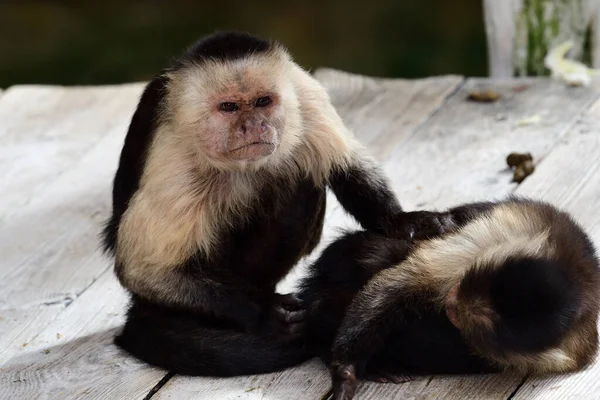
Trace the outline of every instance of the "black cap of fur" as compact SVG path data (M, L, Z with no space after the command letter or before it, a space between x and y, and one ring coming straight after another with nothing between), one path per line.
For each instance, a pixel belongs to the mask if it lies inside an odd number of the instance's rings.
M231 61L241 59L250 55L264 53L270 51L273 47L273 43L248 33L233 31L224 31L215 33L202 38L189 47L185 54L173 64L175 68L183 66L189 62L201 63L206 60L212 59L222 61Z
M521 258L510 258L499 268L481 268L470 271L461 284L461 295L466 299L484 296L490 303L497 317L494 326L494 332L488 332L492 337L489 343L494 343L497 350L523 353L538 352L558 345L576 317L580 306L579 292L575 282L569 278L560 263L551 259Z

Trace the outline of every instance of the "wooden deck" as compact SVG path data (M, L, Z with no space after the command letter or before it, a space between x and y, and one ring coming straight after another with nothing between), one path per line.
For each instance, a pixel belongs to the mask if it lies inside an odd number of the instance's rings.
M114 277L110 261L99 252L97 239L102 221L108 216L111 182L126 129L143 84L74 88L39 86L17 86L0 93L0 381L0 399L286 399L318 399L329 390L329 375L316 359L281 373L229 379L192 378L168 375L165 371L147 366L123 354L112 343L112 337L122 324L127 298ZM600 83L588 88L567 88L561 83L543 79L494 81L447 76L418 80L388 80L367 78L328 70L318 70L315 75L325 84L344 119L385 167L405 208L441 208L466 201L501 198L511 192L545 199L571 211L600 245ZM425 377L403 385L362 383L357 399L413 398L418 399L531 399L600 398L600 363L579 374L537 379L511 374L470 377ZM505 167L505 156L512 151L530 151L538 163L535 173L519 185L510 182L512 174ZM336 233L336 227L352 224L334 200L329 202L325 242ZM497 103L484 104L465 101L468 92L477 87L493 87L503 95ZM290 290L302 269L302 265L280 286L283 291ZM525 123L534 116L541 117L538 123Z

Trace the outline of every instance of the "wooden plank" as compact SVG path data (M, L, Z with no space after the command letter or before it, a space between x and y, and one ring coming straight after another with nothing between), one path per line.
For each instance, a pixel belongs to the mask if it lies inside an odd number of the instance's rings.
M70 130L83 132L90 121L113 118L110 129L96 146L81 157L78 164L56 177L53 183L42 187L29 202L4 220L0 234L0 317L15 323L2 323L0 339L0 362L4 361L22 345L33 338L104 271L110 267L110 262L98 253L99 244L98 235L103 221L108 217L111 183L123 139L140 87L128 85L122 88L122 97L116 92L112 93L129 112L116 112L113 107L96 107L97 116L80 121ZM54 108L72 107L82 92L75 90L70 97L68 91L62 95L65 100L65 106L55 105ZM27 136L28 130L23 128L22 135ZM38 110L40 115L45 112Z
M566 139L539 166L536 172L525 181L517 190L517 194L542 198L570 212L577 221L581 223L592 238L596 245L600 250L600 214L598 210L600 194L600 102L597 102L587 115ZM528 379L515 395L515 399L526 399L537 398L550 399L583 398L587 399L600 398L600 362L597 362L581 373L532 378Z
M12 148L16 158L25 157L29 161L23 161L22 171L27 171L24 176L20 171L12 171L13 180L4 181L1 188L3 193L0 209L11 208L11 213L2 220L3 228L0 232L0 252L3 256L0 265L0 308L20 306L58 301L74 297L96 277L99 271L88 271L85 263L97 246L97 236L103 219L107 217L110 199L110 187L125 132L141 89L140 85L128 85L117 89L98 88L101 95L94 95L93 89L61 89L56 95L62 100L50 105L50 113L41 108L21 112L14 120L6 119L8 128L3 131L2 140L15 144ZM72 159L82 158L75 169L72 161L66 159L42 159L44 163L55 162L61 165L54 168L30 169L37 161L27 154L34 154L48 135L57 137L53 146L70 148L67 152ZM27 94L31 94L35 102L52 99L53 89L10 89L0 103L14 107L0 107L6 118L10 109L17 115L26 102ZM71 118L70 122L55 120L53 128L32 124L36 114L41 125L50 121L52 113L65 118ZM76 135L84 136L90 130L100 141L81 140L85 145L74 144ZM15 195L32 195L21 204L3 196L11 193ZM66 111L82 104L85 108L92 102L91 110L81 114ZM31 183L31 187L21 187L19 176ZM0 171L11 174L6 168L3 162ZM62 130L68 131L71 136L63 138ZM99 127L87 128L96 123ZM24 97L19 102L14 97ZM56 133L48 133L51 128Z
M504 196L515 189L509 172L505 170L505 157L510 151L522 149L532 152L537 158L547 154L560 138L572 127L576 120L598 96L598 87L574 91L544 79L500 81L493 85L503 96L503 100L494 104L477 104L464 101L468 92L488 81L475 79L469 81L414 134L408 136L386 164L386 170L407 209L422 208L440 208L466 201ZM433 398L507 398L514 389L519 378L508 373L489 377L425 377L403 385L384 385L366 382L361 385L358 398L369 399L400 397ZM175 377L158 392L159 398L178 398L182 396L206 397L208 389L191 379ZM315 370L310 387L299 389L296 395L285 392L285 398L318 398L329 385L329 377L325 370ZM324 242L336 235L336 227L349 225L349 220L338 207L330 212ZM280 385L269 384L270 376L264 376L256 383L264 389L260 394L261 398L279 398L274 395ZM517 126L518 119L543 112L547 119L543 125ZM362 112L358 109L337 105L344 119ZM339 101L345 97L355 104L362 103L348 94L338 97L334 93L333 99ZM516 93L511 89L524 83L531 85L527 91ZM286 283L293 288L293 280L302 275L302 268L297 268L294 275ZM237 379L229 379L226 384L239 389L243 386ZM379 123L386 123L387 114ZM389 128L397 126L392 121Z
M407 209L443 208L464 202L502 197L516 188L516 184L512 182L512 173L506 168L505 157L513 151L527 151L532 153L535 159L542 159L568 131L582 114L599 95L600 86L597 82L588 88L569 88L560 83L543 78L528 79L488 80L470 79L448 102L441 110L398 150L393 153L385 169ZM495 103L478 103L466 101L468 94L478 88L494 88L503 97ZM525 85L529 85L526 90L521 91Z
M166 374L162 370L148 366L123 354L113 343L113 337L123 322L123 310L128 298L110 272L99 278L95 285L83 294L78 301L69 307L32 341L24 347L9 361L0 366L0 399L38 399L42 394L44 398L65 399L104 399L108 398L123 399L141 399Z
M0 138L3 144L0 148L0 174L3 178L0 187L3 194L0 198L0 224L5 221L34 199L44 188L52 184L55 178L72 166L108 132L116 127L122 130L122 122L131 117L132 107L143 89L141 84L122 85L95 87L79 87L71 88L52 86L15 86L8 89L0 100Z
M315 70L315 76L326 88L330 95L332 102L348 125L373 156L382 161L386 160L391 152L399 146L442 105L448 96L455 92L464 79L460 76L451 75L414 80L367 77L326 68Z

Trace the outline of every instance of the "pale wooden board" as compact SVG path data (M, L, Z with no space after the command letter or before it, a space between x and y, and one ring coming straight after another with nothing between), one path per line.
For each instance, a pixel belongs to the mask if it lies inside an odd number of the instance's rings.
M127 296L118 284L113 274L106 273L72 305L63 312L33 340L9 361L0 366L0 399L37 399L41 398L58 399L141 399L164 375L164 371L149 366L123 354L113 343L113 337L123 322L123 307L127 300Z
M76 117L77 126L70 126L70 131L85 135L88 124L98 120L99 125L108 126L103 137L97 133L99 141L83 154L73 154L74 164L64 171L57 171L58 166L47 166L52 173L41 172L35 195L3 221L0 235L0 316L15 323L0 323L0 362L4 361L24 343L29 341L47 325L58 313L84 290L104 271L110 267L110 261L100 255L98 236L103 222L108 216L110 200L111 183L127 126L141 89L141 85L126 85L121 88L121 92L111 89L114 100L104 99L105 105L94 102L95 114L84 119ZM78 98L83 96L83 100L96 97L88 93L94 90L89 89L59 89L57 94L61 101L54 104L49 94L47 100L59 115L68 116L66 109L76 108ZM27 137L32 129L35 136L37 127L28 125L28 120L20 117L17 108L14 112L24 124L20 136ZM46 115L41 105L30 107L38 110L36 115ZM0 188L5 194L10 182L3 181ZM118 101L125 110L115 112L115 106ZM11 129L18 130L18 124L10 122ZM21 106L27 105L27 101L22 98ZM112 118L109 125L101 122ZM12 93L28 93L20 90L16 90ZM99 88L102 93L109 89ZM39 94L37 89L30 93ZM16 139L19 134L11 133ZM70 139L66 137L66 147Z
M521 195L542 198L570 212L591 236L597 248L600 249L600 104L598 101L583 120L564 141L541 163L536 172L521 185L516 192ZM529 378L516 394L515 399L564 399L571 398L600 399L600 362L596 362L589 368L579 373L546 377Z
M77 282L85 282L89 271L98 272L109 265L93 248L97 243L92 233L106 215L108 210L110 168L105 171L99 170L100 165L112 165L114 171L121 133L116 130L110 133L69 172L60 177L53 186L55 190L47 190L32 201L23 214L25 218L35 212L37 218L21 224L12 225L11 233L0 238L6 241L6 249L15 248L13 237L20 238L27 237L27 229L20 226L29 227L34 223L46 226L54 226L53 221L64 220L48 238L47 250L53 255L49 258L31 257L40 252L35 244L21 243L22 246L31 246L13 252L12 264L30 265L37 264L37 268L24 273L11 269L9 276L14 284L4 286L0 292L4 301L22 304L26 301L33 309L42 301L62 301L73 298L78 294L71 288L78 287ZM69 379L70 367L76 359L64 356L62 348L50 349L50 354L59 354L60 358L52 359L51 367L44 361L48 355L31 350L39 348L39 342L53 344L42 338L52 338L53 331L69 330L81 325L95 324L94 314L90 314L88 302L95 301L95 296L87 296L91 291L97 294L119 290L118 282L105 277L113 275L109 270L82 295L74 301L42 335L32 340L24 334L11 337L5 353L14 355L3 367L10 377L24 374L39 377L31 389L25 389L21 382L12 382L5 393L20 397L27 396L48 387L54 394L61 390L71 392L85 389L88 393L103 393L105 382L113 377L116 382L125 382L125 375L137 381L137 374L144 375L145 365L123 371L117 368L102 370L101 375L106 378L97 385L89 384L87 380L80 384ZM288 381L289 374L293 375L290 381L296 381L298 376L310 377L318 362L314 361L301 368L265 376L234 379L238 386L230 380L223 380L227 386L219 386L219 380L208 379L199 385L214 394L225 388L236 388L234 392L243 394L248 384L267 388L272 387L277 393L294 392L293 386L279 386L280 382ZM70 352L78 356L85 350L92 351L102 359L104 351L112 354L113 348L106 335L93 335L83 338L76 334L71 345L67 345ZM428 96L435 91L431 89L414 102L419 103L421 118L437 109L444 98L444 93L454 90L448 88L446 80L440 79L441 89L428 100ZM104 308L124 311L125 300L118 296L108 296L103 303ZM406 122L400 131L408 136L422 120L414 119L414 123ZM162 375L140 383L140 393L142 385L147 392L158 382ZM111 356L116 365L131 363L131 358L121 354ZM327 391L328 380L320 380L314 390ZM428 85L416 80L412 86L430 87L437 84L435 80L428 80ZM98 369L96 365L78 365L79 369L87 370ZM61 249L74 246L77 251L75 256ZM406 84L394 95L401 100ZM83 279L71 278L79 270L83 271ZM81 182L81 175L92 176L87 182ZM61 269L69 271L71 275L62 275ZM92 217L95 210L101 210L97 217ZM460 84L460 79L453 79L454 85ZM29 342L24 349L21 342L25 340ZM410 96L415 97L414 90L409 90ZM104 158L104 163L99 163L99 158ZM50 239L60 236L60 241ZM66 232L62 227L70 227ZM70 268L76 264L78 269ZM378 132L385 134L385 129ZM0 240L0 251L3 245Z
M58 357L49 374L44 374L45 364L40 362L41 357L51 355L54 349L50 348L50 354L30 353L19 355L8 362L9 370L4 372L11 374L20 373L28 362L31 368L25 369L29 375L42 377L37 387L39 392L45 392L44 388L63 388L64 392L72 393L70 386L78 389L86 385L85 391L101 396L105 394L102 390L112 390L110 397L120 398L131 389L127 386L143 380L135 389L137 393L146 393L163 375L158 374L147 381L143 378L149 374L146 366L135 363L135 368L98 369L94 362L87 361L97 370L93 375L101 381L98 386L91 378L81 385L69 379L71 372L68 368L83 350L90 349L99 358L105 357L100 352L110 352L115 350L110 343L108 332L94 336L91 328L89 336L80 341L76 339L89 333L78 333L70 339L68 350L76 358ZM314 362L292 369L281 374L276 374L220 380L207 380L203 385L200 378L185 378L175 377L154 396L172 398L186 397L205 398L201 395L212 388L218 388L210 394L210 398L217 398L223 393L229 398L243 398L252 394L256 389L246 393L245 390L254 387L260 387L257 395L261 398L317 398L329 387L329 378L322 366ZM104 323L95 324L94 315L89 313L88 307L111 288L118 289L118 284L106 275L93 284L88 291L96 289L94 296L86 297L87 292L76 300L41 336L48 344L53 331L60 331L64 327L90 324L100 331ZM375 393L369 397L378 398L379 393L412 393L417 397L435 396L435 394L462 393L465 387L479 386L477 380L450 378L448 383L442 378L437 378L431 381L427 379L400 386L384 385L363 385L361 389L366 393ZM103 307L122 312L124 300L114 295L108 295ZM114 366L134 362L128 357L119 353L112 353L111 359ZM577 103L578 107L573 107L574 114L585 108L583 99L569 101L563 93L558 92L568 104ZM496 389L496 386L473 389L472 393L486 394ZM26 393L11 381L6 393ZM420 129L418 136L427 131L428 123ZM34 349L36 344L34 339L25 349ZM311 383L305 386L302 376L310 379ZM87 372L89 364L77 366ZM54 354L64 354L60 347ZM109 388L105 387L112 381L117 382ZM232 387L239 388L239 391L227 391ZM514 186L507 184L505 190L508 191ZM130 376L135 376L134 381L126 379ZM563 104L563 109L568 109L568 105ZM219 392L219 387L223 388L224 392ZM71 311L68 317L62 317ZM496 168L488 171L497 172ZM113 375L118 371L118 376Z
M315 70L315 77L326 87L334 105L363 145L367 146L370 154L382 161L386 160L391 152L414 133L417 128L430 117L439 107L459 86L463 82L463 77L451 75L413 80L368 77L325 68Z
M8 89L0 99L0 174L3 178L0 187L3 193L0 199L0 224L4 222L35 198L39 192L52 183L54 179L73 165L107 132L117 127L121 128L124 120L131 116L131 104L137 100L142 88L140 84L116 85L115 86L70 88L55 86L15 86Z

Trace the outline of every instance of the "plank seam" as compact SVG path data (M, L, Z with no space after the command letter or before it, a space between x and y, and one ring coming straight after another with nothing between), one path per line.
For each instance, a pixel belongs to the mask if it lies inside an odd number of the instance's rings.
M516 386L513 392L508 396L507 400L513 400L517 393L523 385L524 385L528 378L528 375L525 375L522 379L520 383Z
M153 387L143 399L144 400L149 400L176 374L172 372L169 372Z

